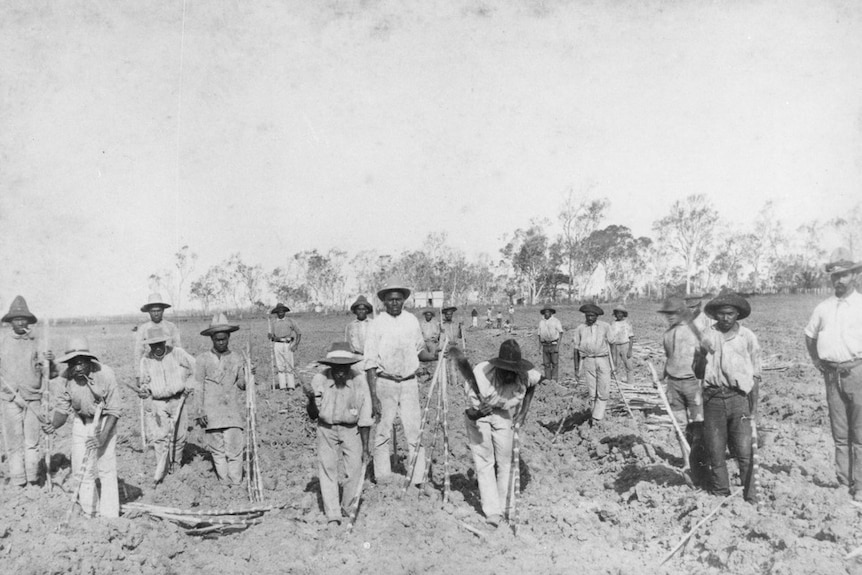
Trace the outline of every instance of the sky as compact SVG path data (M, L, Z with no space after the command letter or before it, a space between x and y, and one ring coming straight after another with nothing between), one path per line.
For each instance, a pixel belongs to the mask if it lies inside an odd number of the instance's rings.
M0 6L0 301L4 312L16 294L24 295L36 316L130 313L147 301L149 274L170 266L176 249L186 244L199 255L198 272L239 251L245 261L272 269L303 249L393 252L419 248L429 232L447 232L449 244L474 257L484 252L497 258L504 236L540 217L555 222L567 191L611 200L607 221L646 236L674 201L696 192L708 195L723 217L747 223L770 198L786 229L840 215L862 201L862 4L854 0L678 1L674 0L566 1L269 1L5 0Z

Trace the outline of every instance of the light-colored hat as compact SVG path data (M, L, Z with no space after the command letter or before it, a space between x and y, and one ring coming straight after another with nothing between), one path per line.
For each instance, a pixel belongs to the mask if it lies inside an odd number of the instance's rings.
M350 307L350 312L355 312L356 308L365 306L369 312L373 309L371 305L365 297L364 295L359 295L356 300Z
M156 307L161 307L165 309L172 307L171 305L163 301L163 299L159 293L151 293L148 298L148 302L141 307L141 312L149 312L151 308Z
M397 291L401 293L406 300L409 297L411 293L410 289L404 286L404 282L399 278L390 278L384 286L384 287L377 292L377 295L379 299L383 300L386 294L392 291Z
M200 335L205 336L213 336L215 333L224 332L230 333L238 330L240 326L229 324L224 313L220 313L213 316L210 327L200 332Z
M432 309L426 309L422 311L423 316L424 315L429 315L433 317L436 315L435 311Z
M148 329L143 343L148 345L153 343L166 342L169 338L166 330L161 326L156 326Z
M685 301L679 297L672 296L667 298L663 301L662 305L658 311L658 313L672 314L673 313L679 313L686 309Z
M81 336L69 338L67 342L64 355L57 359L56 361L60 363L68 363L74 358L83 356L97 361L97 357L89 351L89 344L87 338Z
M286 312L290 312L290 308L285 305L284 304L279 302L270 312L270 314L276 314L282 311L286 313Z
M826 272L832 274L836 274L854 272L862 269L862 262L854 262L852 254L848 249L841 247L834 250L830 256L829 261L824 267Z
M325 358L318 360L318 362L327 365L351 365L357 363L362 360L356 354L352 353L349 343L345 342L334 342L327 353Z
M19 318L23 318L27 319L29 325L37 322L37 319L29 310L26 302L22 296L17 295L12 302L8 313L2 317L2 322L10 322L14 319Z
M613 306L612 312L616 312L618 311L622 313L627 317L629 312L624 304L620 303L620 304L614 307Z

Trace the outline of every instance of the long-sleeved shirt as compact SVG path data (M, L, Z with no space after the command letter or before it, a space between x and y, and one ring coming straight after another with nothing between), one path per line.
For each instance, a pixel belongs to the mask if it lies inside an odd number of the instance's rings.
M141 383L146 383L155 399L165 399L173 396L185 390L187 386L192 387L194 383L188 381L194 376L195 366L195 359L181 348L175 348L168 346L165 355L158 359L150 352L142 358L139 372L142 378Z
M722 333L714 326L703 333L704 340L710 344L714 351L707 354L707 360L704 381L705 386L738 388L746 393L750 392L754 385L754 377L761 377L761 350L756 336L751 330L737 323L728 333Z
M557 342L564 332L561 322L556 317L552 316L548 319L542 318L539 323L538 336L539 334L540 341L544 343Z
M83 418L92 418L95 414L95 406L98 401L104 401L102 416L111 415L120 418L120 400L116 378L112 368L92 360L93 369L90 374L92 381L92 386L69 377L68 369L63 374L63 391L57 396L56 410L63 413L75 414Z
M379 372L399 377L408 377L414 374L418 370L420 363L418 357L419 352L425 348L425 342L422 335L417 318L411 314L403 312L397 316L393 316L388 313L382 313L375 318L368 330L365 348L365 369L377 368Z
M207 430L211 430L232 427L244 428L244 417L245 399L243 391L246 386L243 358L229 350L222 354L218 354L212 349L197 356L195 366L195 376L196 384L194 393L196 412L207 416Z
M612 344L628 344L634 337L632 326L628 320L624 319L619 321L614 321L610 323L610 329L609 342Z
M504 384L499 376L500 370L485 360L476 365L473 370L478 389L485 403L491 405L494 409L494 413L509 418L513 417L524 398L528 387L533 387L540 381L542 376L537 370L533 369L519 375L512 384ZM478 408L481 402L470 384L465 381L465 390L473 407Z
M277 318L272 322L272 334L278 339L284 339L286 343L290 343L302 334L298 327L292 319L287 317L281 319Z
M0 399L7 401L12 401L16 391L26 402L41 399L41 377L36 368L39 358L39 340L29 334L17 335L11 329L0 335Z
M355 319L346 326L345 331L345 340L351 345L351 352L362 355L364 351L366 337L368 329L371 323L370 319L367 318L362 321Z
M440 324L436 321L423 321L425 320L419 322L420 328L423 338L427 342L436 344L439 342L441 333Z
M148 321L140 325L136 331L134 349L134 356L135 365L139 365L141 358L149 352L150 348L148 344L143 343L147 336L148 330L158 327L160 327L168 334L167 345L174 347L182 347L180 332L176 325L166 320L163 320L158 323Z
M316 405L318 409L320 421L330 425L348 425L357 424L361 427L370 427L373 423L371 412L371 397L365 374L353 368L344 385L337 385L330 375L331 370L327 369L315 375L311 383Z
M862 296L855 289L843 298L833 296L817 305L814 310L804 332L807 337L816 340L817 352L820 359L832 362L844 362L862 358Z
M574 347L579 352L581 357L594 357L607 356L609 352L608 347L610 328L609 324L605 322L597 321L591 326L582 323L576 327L574 331Z

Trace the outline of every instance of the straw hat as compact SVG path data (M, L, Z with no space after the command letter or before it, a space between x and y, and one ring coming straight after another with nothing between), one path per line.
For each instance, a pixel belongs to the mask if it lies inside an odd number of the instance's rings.
M534 367L532 363L522 358L521 350L519 345L516 340L511 339L503 341L499 350L498 357L490 359L489 363L496 368L519 373L528 371Z
M593 313L597 315L603 315L604 311L600 307L592 303L588 303L580 306L579 311L582 313Z
M544 314L545 311L549 311L551 314L555 314L556 310L548 305L546 305L540 310L540 314Z
M384 287L377 292L378 298L382 300L385 298L386 294L392 291L396 291L401 292L405 300L412 294L410 289L404 286L404 282L399 278L390 278L384 286Z
M444 313L448 311L456 312L458 308L455 306L450 304L445 307L441 308L441 313Z
M424 315L429 315L433 317L436 315L435 311L432 309L426 309L422 311L423 316Z
M65 354L56 360L58 363L68 363L73 359L77 357L85 357L97 361L97 357L89 351L89 344L87 338L78 336L80 337L73 337L68 339L65 348Z
M334 342L331 346L325 357L317 362L327 365L351 365L357 363L362 360L352 352L349 343L345 342Z
M854 272L862 269L862 262L854 262L851 252L847 248L840 247L833 251L829 258L829 262L824 265L826 273L835 274Z
M667 298L663 301L658 313L670 314L673 313L679 313L686 309L686 303L682 298L673 296Z
M741 320L749 316L751 312L751 307L745 298L733 292L728 292L718 296L706 304L704 311L711 318L715 319L714 315L718 308L725 306L731 306L737 309L739 315L737 319Z
M364 295L359 295L356 300L350 307L350 312L355 312L356 308L364 306L369 312L373 309L371 305L365 297Z
M144 339L143 343L148 345L154 343L165 342L169 339L167 331L161 326L156 326L148 329Z
M225 313L221 313L213 316L210 327L200 332L200 335L205 336L213 336L215 333L224 332L230 333L239 330L239 326L237 325L228 324L228 323Z
M613 308L611 312L616 312L618 311L622 313L627 317L629 312L628 311L625 305L621 303Z
M27 319L29 325L37 322L37 319L29 310L26 302L22 296L17 295L11 303L8 313L2 317L2 322L10 322L14 319L19 318L23 318Z
M163 301L163 299L159 293L151 293L148 298L148 302L141 307L141 312L148 312L154 307L160 307L166 309L172 307L171 305Z
M282 303L278 303L270 312L270 314L276 314L282 311L286 313L286 312L290 312L290 308L285 305Z

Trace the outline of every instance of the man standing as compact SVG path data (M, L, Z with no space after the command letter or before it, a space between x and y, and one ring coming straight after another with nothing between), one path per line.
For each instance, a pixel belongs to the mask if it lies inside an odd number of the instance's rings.
M74 415L71 439L72 473L74 477L82 476L78 496L78 500L85 515L93 518L97 511L102 518L115 518L119 516L119 498L116 455L116 424L120 414L120 399L113 370L100 362L89 350L89 345L86 338L70 338L65 353L57 362L68 364L60 376L64 379L63 390L58 397L52 421L44 424L43 429L49 435L65 423L69 415ZM97 493L95 481L97 475L99 480L99 490ZM100 405L100 417L96 419L97 405Z
M612 311L615 321L610 323L611 329L609 340L611 347L611 359L618 375L621 367L625 368L626 378L626 383L631 383L633 379L632 375L633 371L632 366L632 353L634 337L632 327L628 319L628 311L624 304L618 304Z
M153 479L154 485L160 483L168 472L173 472L174 464L181 464L187 433L187 409L180 409L183 397L192 392L195 361L184 349L167 345L168 333L160 327L150 329L144 342L149 345L150 352L142 358L139 371L142 379L138 394L142 399L151 398L153 442L156 459L156 465Z
M425 343L425 347L429 353L433 354L437 353L441 335L441 328L439 323L434 320L435 313L432 309L427 309L423 312L424 321L420 322L420 328L423 339Z
M544 374L545 379L557 380L559 369L559 345L560 339L564 331L561 323L555 316L556 310L550 306L546 305L540 312L543 318L539 323L538 335L542 351Z
M580 306L579 311L585 315L585 323L576 326L574 336L574 368L576 373L584 377L588 388L592 412L589 426L596 426L603 419L609 394L610 378L609 345L610 326L606 323L597 321L598 316L604 313L600 307L591 303Z
M272 324L272 330L268 335L269 339L273 342L279 389L285 389L285 384L288 391L294 390L296 386L295 371L295 359L294 354L300 342L302 335L299 329L293 320L284 315L291 310L282 303L278 303L269 314L276 314L277 318Z
M839 484L849 488L854 500L862 502L862 392L862 323L862 297L857 290L857 284L862 266L862 262L854 262L848 250L841 248L834 251L824 269L830 274L834 295L816 307L805 329L806 347L814 365L824 376L828 409L835 448L834 460Z
M0 339L0 405L3 410L4 436L7 443L11 480L14 485L38 484L39 465L40 415L42 392L42 371L49 368L44 357L40 358L38 340L31 332L30 326L38 320L29 310L23 297L18 294L13 301L7 314L2 318L2 322L11 324L11 330L4 332Z
M700 346L699 340L686 319L688 310L683 300L678 297L670 297L665 300L658 312L666 317L668 327L663 336L663 344L666 356L663 378L666 384L668 400L675 419L679 422L686 422L685 437L691 448L689 462L694 484L700 487L706 487L709 480L708 460L703 442L704 413L702 385L694 370L695 357L701 355L696 353Z
M143 342L149 330L156 327L161 327L168 335L167 344L173 347L182 347L180 332L177 326L173 323L164 319L164 310L173 306L163 301L160 293L151 293L148 299L148 303L144 305L140 308L142 312L149 314L150 320L140 325L136 330L134 353L133 358L136 366L139 365L141 358L149 352L149 346Z
M350 307L350 311L355 315L355 319L348 324L345 329L345 340L349 343L352 352L361 356L364 352L365 342L368 328L372 322L368 316L372 313L372 309L371 305L367 300L364 295L360 295Z
M441 339L448 339L449 347L458 347L461 351L465 351L462 346L463 336L462 324L453 322L453 314L458 308L450 305L442 309L443 320L441 326Z
M369 328L365 349L365 366L372 402L373 416L378 420L374 434L373 451L375 477L378 482L388 480L391 476L390 453L391 431L396 415L400 417L408 447L409 460L417 457L413 475L410 479L413 484L421 484L425 467L423 451L420 447L420 421L421 417L416 373L420 361L433 361L436 357L427 351L417 318L410 313L402 313L404 302L412 292L397 280L391 280L377 295L384 302L385 312L378 315Z
M211 337L212 349L199 355L196 359L195 370L196 388L193 397L195 405L195 419L201 427L205 429L216 473L219 480L235 485L241 484L243 475L244 419L246 377L243 358L229 350L230 333L238 330L240 326L228 324L225 314L221 313L213 317L210 327L201 332L202 336Z
M471 312L471 318L472 323L471 324L473 328L477 328L478 326L478 319L479 313L477 309L473 308Z
M335 342L320 363L329 367L314 376L307 394L308 401L307 410L312 420L317 420L318 456L318 475L325 514L330 524L340 524L342 515L349 516L351 501L360 482L365 481L361 474L362 462L370 460L369 432L373 421L371 413L371 398L364 372L354 367L361 359L351 352L348 342ZM339 505L339 484L338 479L339 459L344 471L343 489Z
M520 347L515 340L509 339L501 344L498 356L475 366L473 373L478 391L467 384L466 389L471 407L465 411L465 422L469 446L473 456L479 488L482 508L488 524L496 526L501 522L503 515L508 516L514 485L511 474L520 473L519 469L511 469L513 445L513 427L523 425L536 386L543 378L530 362L522 359Z
M752 422L756 419L757 397L756 393L761 377L761 354L757 336L737 321L749 317L751 310L749 303L736 293L728 292L713 299L705 307L705 312L717 322L703 334L701 349L706 355L704 382L704 441L711 469L709 491L714 494L725 496L730 494L729 479L726 464L726 452L729 446L736 457L743 486L743 496L746 501L756 503L757 497L752 444Z

